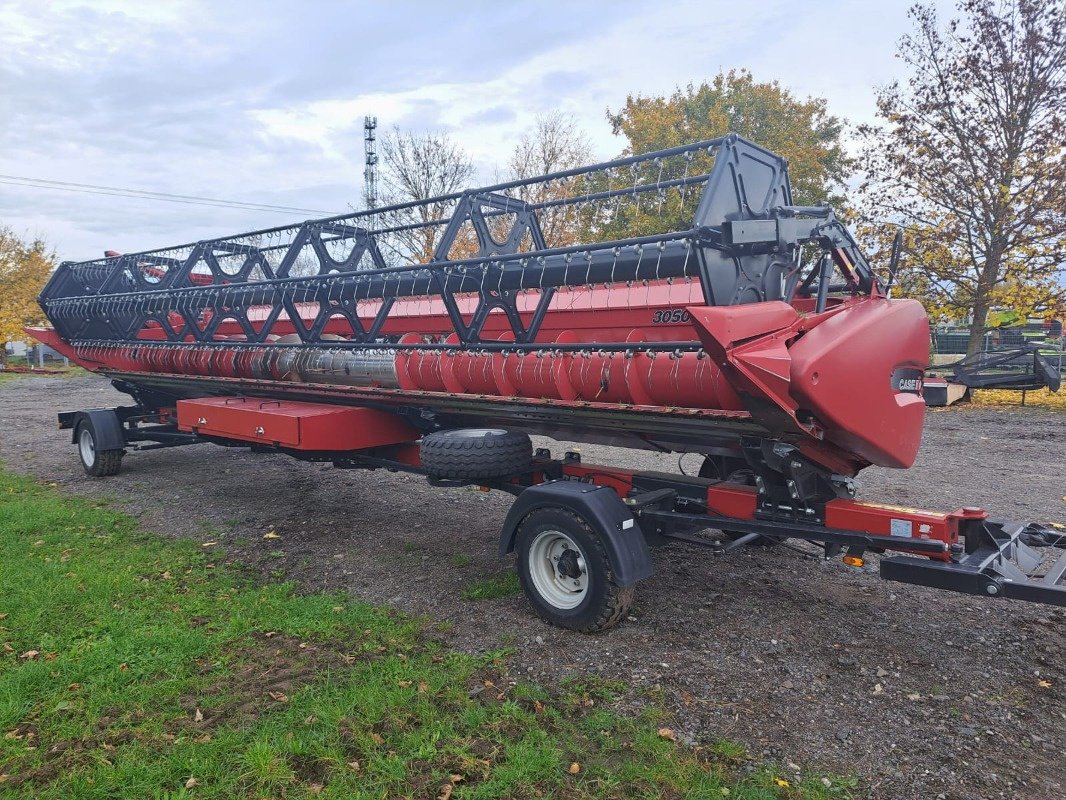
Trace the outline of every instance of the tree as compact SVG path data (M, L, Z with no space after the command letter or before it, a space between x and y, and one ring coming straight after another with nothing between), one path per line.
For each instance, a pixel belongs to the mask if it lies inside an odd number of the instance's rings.
M556 111L536 118L533 130L520 139L509 160L507 180L521 180L580 167L592 161L592 151L588 139L578 127L573 116ZM574 244L581 236L582 224L572 207L556 207L543 208L538 214L538 222L548 247L558 247ZM524 201L534 205L571 196L575 190L575 178L546 182L538 182L519 187L514 194Z
M54 257L41 240L24 241L8 228L0 227L0 364L6 359L5 343L16 341L29 341L23 330L24 326L41 322L43 318L43 313L37 303L36 299L54 267Z
M971 320L967 353L979 351L993 309L1012 309L1022 316L1052 312L1064 302L1063 264L1066 253L1066 10L1059 0L959 0L964 21L953 19L942 32L933 6L915 5L910 12L915 29L899 42L899 56L911 71L904 85L893 83L878 91L877 104L883 126L863 126L865 179L861 191L867 215L907 226L909 258L902 289L922 299L936 316Z
M378 240L390 251L383 254L402 263L427 263L431 257L445 226L429 224L449 215L454 206L453 201L420 202L466 189L474 173L474 167L466 153L444 133L413 133L394 128L381 138L380 165L380 184L381 206L389 206L417 202L421 204L408 208L380 212L387 227L413 226L406 230L398 231Z
M670 97L628 96L624 107L616 113L607 112L614 133L624 135L628 141L625 154L630 155L717 137L734 132L788 159L795 204L808 205L841 201L834 194L848 177L851 166L841 142L843 122L828 113L826 100L818 98L798 99L777 82L757 83L749 72L733 70L716 75L712 81L677 89Z

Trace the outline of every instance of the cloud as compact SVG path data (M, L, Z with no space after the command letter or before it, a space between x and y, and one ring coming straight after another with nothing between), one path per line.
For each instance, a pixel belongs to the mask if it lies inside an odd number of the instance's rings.
M906 28L906 0L886 3L857 12L843 0L830 0L795 15L795 4L772 0L753 5L689 0L658 4L628 0L515 4L475 0L464 4L249 0L133 1L7 0L0 13L0 173L304 207L345 209L361 193L363 116L373 113L381 126L447 130L469 153L486 181L538 115L555 109L573 114L591 138L597 157L610 157L623 148L605 120L606 109L621 107L627 94L661 94L733 67L750 67L759 79L778 78L798 93L827 96L831 110L862 121L873 114L871 86L894 75L893 42ZM43 234L68 258L89 257L108 246L128 250L215 236L287 221L285 216L0 186L0 222Z

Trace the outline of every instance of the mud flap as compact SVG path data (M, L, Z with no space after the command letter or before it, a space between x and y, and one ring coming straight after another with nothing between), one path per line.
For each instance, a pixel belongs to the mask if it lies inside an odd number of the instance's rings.
M649 550L638 522L616 492L609 488L580 482L563 480L544 483L525 489L518 497L508 513L502 528L499 551L501 557L514 552L517 530L523 519L534 509L549 507L561 507L579 515L599 534L612 568L616 583L620 586L630 585L650 576L653 572Z

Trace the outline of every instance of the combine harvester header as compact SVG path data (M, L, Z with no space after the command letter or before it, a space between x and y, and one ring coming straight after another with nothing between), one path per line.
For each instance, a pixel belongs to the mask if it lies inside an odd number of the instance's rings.
M501 552L518 551L519 576L537 611L552 622L585 631L607 626L629 606L633 584L652 570L647 547L683 537L725 551L747 544L804 538L860 564L866 551L901 550L909 555L881 560L885 577L955 589L1065 603L1066 552L1048 568L1033 548L1063 542L1049 527L993 523L977 508L941 514L857 504L853 478L867 465L908 468L918 453L924 413L923 378L929 351L929 324L919 302L888 299L899 243L885 282L878 278L846 228L828 207L794 207L784 159L734 135L428 200L154 251L60 265L39 299L53 327L29 332L134 397L135 407L61 414L91 474L115 473L126 449L216 441L349 467L411 470L446 484L480 483L518 495L501 537ZM706 458L699 477L581 465L574 453L559 461L530 445L529 433L662 451L701 453Z

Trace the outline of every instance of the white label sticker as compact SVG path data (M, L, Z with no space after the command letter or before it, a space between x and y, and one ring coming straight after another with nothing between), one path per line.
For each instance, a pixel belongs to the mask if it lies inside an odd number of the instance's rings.
M894 537L912 538L913 533L913 523L909 520L892 518L891 521L890 535Z

